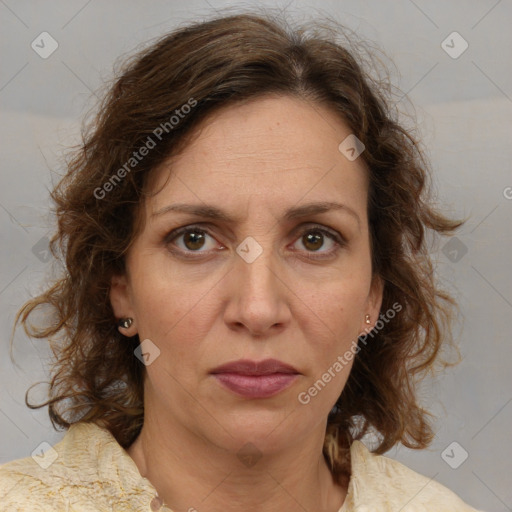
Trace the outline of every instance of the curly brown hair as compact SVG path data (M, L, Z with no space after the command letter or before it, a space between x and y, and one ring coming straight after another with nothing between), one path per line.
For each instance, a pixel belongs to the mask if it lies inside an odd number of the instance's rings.
M368 212L372 255L372 272L384 281L382 311L390 310L397 302L403 307L398 315L373 334L374 341L358 353L335 413L329 414L323 452L336 479L346 482L350 474L349 444L371 431L378 434L380 444L373 451L382 454L399 442L410 448L426 448L434 438L430 414L420 406L417 395L418 381L439 363L448 364L440 355L445 342L454 345L449 325L455 303L452 297L436 285L426 234L450 234L465 221L451 220L433 206L429 166L412 130L400 122L390 81L363 69L376 63L375 52L331 19L295 26L276 15L245 12L183 26L134 54L121 69L120 76L111 83L93 119L84 124L81 145L74 147L67 161L67 172L51 193L58 225L50 243L52 253L66 268L44 293L26 302L18 312L14 327L21 321L28 336L48 339L55 355L48 400L35 406L24 400L31 409L48 405L53 426L67 428L74 422L93 422L108 429L123 447L128 447L138 435L144 419L143 386L144 367L134 355L139 336L127 339L120 332L108 297L112 275L124 273L125 255L142 227L141 212L151 170L186 147L195 126L221 107L269 93L293 96L332 109L365 145L363 156L369 170ZM53 312L42 325L29 324L28 318L37 308L50 306ZM160 139L142 159L132 160L150 139Z

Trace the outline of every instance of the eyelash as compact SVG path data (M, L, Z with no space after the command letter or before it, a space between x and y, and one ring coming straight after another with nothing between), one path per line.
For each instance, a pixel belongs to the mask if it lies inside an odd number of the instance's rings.
M328 258L334 256L340 249L346 245L345 239L335 232L318 225L302 230L299 238L308 233L320 233L326 236L335 242L335 247L329 251L321 253L317 253L313 251L307 251L309 254L309 258L318 260ZM206 228L195 225L190 225L175 229L174 229L165 236L164 241L166 245L170 244L181 235L191 233L197 233L206 234L214 238L213 234ZM184 253L188 255L196 253L201 256L208 253L205 251L184 251L181 249L172 249L172 252L184 254ZM316 256L313 254L323 254L323 256ZM192 256L193 258L197 256Z

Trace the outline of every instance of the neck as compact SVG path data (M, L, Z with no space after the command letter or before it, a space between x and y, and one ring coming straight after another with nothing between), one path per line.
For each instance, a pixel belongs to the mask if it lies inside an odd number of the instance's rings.
M234 457L232 451L215 445L187 430L151 417L146 417L144 425L139 436L127 451L136 464L141 474L151 482L166 505L176 511L203 510L228 512L242 510L249 512L295 512L299 509L323 512L338 512L346 496L346 488L335 483L321 451L324 430L321 424L310 440L303 440L282 450L273 449L262 457L256 448L247 448L248 457Z

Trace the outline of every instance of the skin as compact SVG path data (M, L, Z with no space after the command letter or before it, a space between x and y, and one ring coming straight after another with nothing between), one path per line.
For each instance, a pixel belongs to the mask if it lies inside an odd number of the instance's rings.
M347 364L306 406L298 401L298 395L313 385L364 330L372 327L378 318L382 299L382 281L372 277L367 213L368 173L362 157L350 162L337 147L351 132L341 119L325 107L286 96L265 96L222 109L206 121L183 153L152 172L152 195L144 204L145 225L127 254L126 275L113 276L110 297L116 317L133 317L134 324L122 334L151 340L161 352L145 369L145 422L140 435L127 450L142 474L151 481L166 504L177 512L190 510L282 512L299 510L337 512L344 502L347 489L334 482L322 453L327 416L346 383L352 363ZM268 399L241 398L220 384L209 372L219 365L242 358L256 360L276 358L295 367L301 373L291 387ZM151 216L159 210L174 203L213 204L238 220L227 222L173 212ZM284 210L320 200L342 203L346 208L289 220L282 219ZM237 254L236 249L247 236L253 237L264 250L251 264ZM198 241L186 234L171 241L167 234L183 225L211 231ZM336 231L347 240L343 247L324 234L308 242L307 234L319 226ZM261 457L251 466L241 463L236 454L248 442ZM371 325L365 324L365 314L370 315ZM346 212L349 207L358 218Z

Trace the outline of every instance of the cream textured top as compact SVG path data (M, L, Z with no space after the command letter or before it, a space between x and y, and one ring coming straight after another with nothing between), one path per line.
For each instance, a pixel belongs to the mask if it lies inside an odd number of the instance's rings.
M164 512L169 510L161 501L149 480L141 476L135 463L128 453L118 443L109 431L91 423L80 422L72 425L61 440L54 447L33 456L12 461L0 466L0 512L7 512L133 512ZM362 442L354 441L351 448L352 472L346 499L339 512L476 512L474 508L467 505L454 493L437 482L413 471L395 460L371 453ZM196 511L193 503L188 512ZM197 504L198 510L204 509Z

